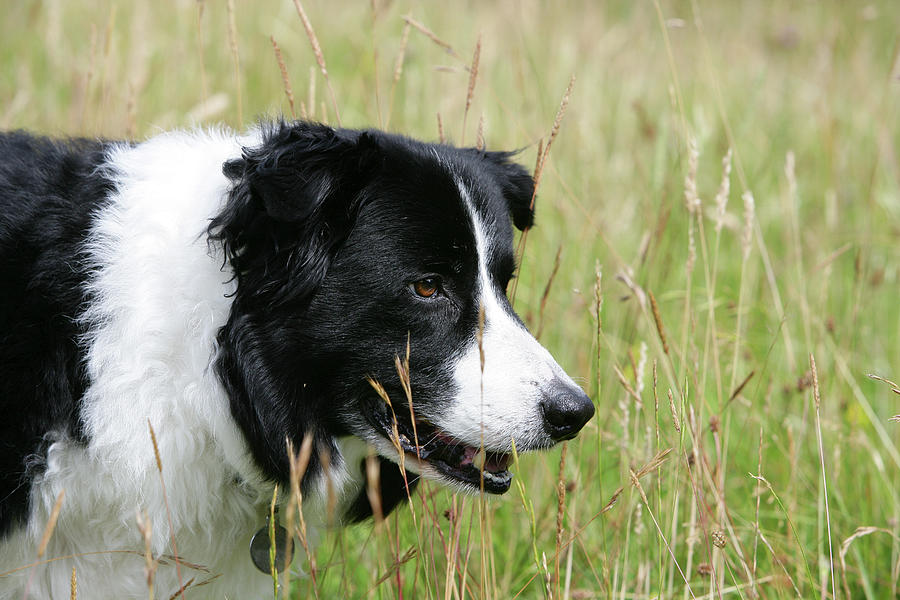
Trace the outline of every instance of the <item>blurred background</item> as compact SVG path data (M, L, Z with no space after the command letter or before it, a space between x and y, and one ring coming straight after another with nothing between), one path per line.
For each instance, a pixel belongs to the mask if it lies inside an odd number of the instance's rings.
M296 116L349 127L378 127L433 141L521 150L519 160L530 169L549 146L538 193L537 224L523 244L515 304L532 330L595 399L599 415L566 450L522 458L516 485L504 499L459 498L431 484L385 524L324 532L319 551L291 593L298 597L464 598L894 597L900 575L900 423L900 390L886 380L900 381L900 63L900 6L895 2L711 2L707 0L622 2L333 2L306 0L302 4L328 70L325 78L294 0L44 1L5 2L0 27L0 126L57 135L141 139L171 128L251 126L259 117Z

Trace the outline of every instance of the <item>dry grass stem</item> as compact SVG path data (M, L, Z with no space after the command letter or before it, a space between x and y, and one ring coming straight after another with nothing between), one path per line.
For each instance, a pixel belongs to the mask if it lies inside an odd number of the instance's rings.
M560 453L559 472L557 482L557 501L555 550L554 561L554 574L556 585L556 597L560 597L560 559L562 548L563 524L563 520L565 508L566 484L565 479L565 469L568 447L568 443L564 442Z
M681 433L681 425L677 409L674 400L672 390L668 388L667 393L669 401L669 406L674 427L677 433Z
M240 65L240 61L237 40L237 33L234 9L234 0L227 0L226 4L228 16L228 32L229 46L232 56L237 107L237 112L239 127L243 128L243 116L242 93Z
M483 302L479 302L478 324L476 336L479 353L480 371L479 375L480 413L479 417L480 437L480 444L479 451L484 453L484 379L485 355L483 341L485 322L485 306ZM483 502L484 499L484 472L483 465L479 465L480 489L480 495Z
M290 495L285 507L285 518L286 530L293 540L295 528L295 520L296 506L302 503L302 497L299 476L292 468L289 474L288 491ZM287 568L284 572L282 590L282 599L286 600L290 589L291 569ZM289 437L285 439L289 463L289 468L293 466L293 460L294 454L293 445ZM293 549L293 544L287 544L285 559L285 565L291 565L294 557Z
M441 39L428 28L408 15L403 17L403 18L407 25L411 26L423 34L436 44L444 49L449 54L455 58L462 60L458 53L453 48L450 44Z
M548 158L552 144L559 132L563 118L566 112L576 79L573 73L564 93L549 136L546 145L539 144L535 170L533 177L534 184L529 208L533 210L536 197L540 184L545 165ZM516 254L520 268L524 258L524 253L530 228L526 228L519 240ZM516 284L511 294L511 301L515 302Z
M91 25L90 44L90 55L87 71L84 80L84 84L81 101L80 120L80 126L82 130L86 129L87 108L90 94L92 80L94 75L96 58L97 33L96 26L93 22Z
M629 396L633 398L638 406L642 406L642 399L636 392L618 366L614 364L613 367L615 373L619 381Z
M571 584L573 571L574 557L574 553L571 544L565 547L566 559L566 563L564 583L561 598L564 600L569 600L571 597ZM574 522L576 513L577 501L579 496L576 494L572 496L569 508L570 522Z
M99 91L100 95L99 104L99 116L106 115L109 92L107 86L107 77L109 69L110 58L112 46L112 37L115 26L117 11L117 5L113 4L110 8L104 33L104 44L100 75Z
M402 74L405 57L409 36L411 26L409 22L405 22L401 38L400 48L395 62L391 86L387 120L385 126L389 123L393 109L396 88Z
M408 485L405 474L405 466L406 454L400 442L400 436L396 414L393 405L387 392L381 383L369 377L367 380L371 386L390 409L392 419L390 440L394 448L398 455L398 463L408 492ZM378 485L371 488L372 480L367 477L371 487L366 490L371 502L375 502L372 496L377 496L377 501L380 505L380 494ZM377 469L377 462L371 464L367 461L367 474L369 474L368 469L373 468ZM411 388L407 395L410 399L410 405L411 414L414 418L411 401ZM377 478L374 480L377 485L378 480ZM417 431L415 435L417 439Z
M174 535L174 527L167 495L163 473L163 467L161 459L156 436L152 424L148 417L147 421L159 475L161 487L165 503L167 520L169 531L170 541L172 546L179 586L179 591L183 598L183 594L185 587L182 579L181 568L181 563L178 558L178 554L176 542Z
M279 489L277 483L274 487L267 517L267 533L269 540L269 564L270 574L273 581L273 598L277 598L279 589L278 574L275 564L277 550L276 546L275 519L275 514Z
M543 138L538 139L536 156L535 163L532 173L533 179L537 174L541 167L541 163L543 156L544 142ZM533 198L532 201L533 204Z
M309 432L305 432L299 452L295 455L291 439L286 439L286 449L288 453L290 470L289 477L291 492L291 501L288 508L288 516L291 518L295 509L299 524L296 534L307 556L310 567L310 576L313 588L318 596L317 571L315 557L311 550L308 538L308 532L302 505L303 504L302 481L311 460L313 445L313 435Z
M639 396L643 396L646 366L648 357L648 348L645 341L641 340L639 347L638 360L636 365L633 365L635 376L635 389Z
M485 423L484 414L484 371L485 367L484 330L486 321L485 304L479 301L478 328L476 334L478 346L480 363L479 382L480 412L479 417L480 435L479 454L486 458L484 438ZM487 531L486 514L487 510L484 486L484 469L485 461L478 465L479 475L479 510L481 543L480 548L481 569L482 575L480 579L481 595L485 598L485 580L487 572L487 554L486 549L487 545L486 538ZM468 572L468 555L463 568L463 572Z
M154 594L154 581L156 569L161 562L153 557L152 548L152 524L147 513L139 510L136 513L137 526L144 542L144 556L145 564L144 568L149 600L153 600Z
M370 594L374 592L376 588L396 574L397 574L401 566L417 556L418 552L415 547L410 547L405 552L405 553L392 563L385 573L380 576L369 591Z
M381 503L380 484L380 471L377 457L373 454L369 454L366 458L365 468L366 478L366 486L367 497L373 510L373 517L377 525L382 524L385 518L383 508Z
M38 559L42 559L56 526L57 521L60 513L65 496L65 488L58 495L50 514L39 545L37 555Z
M669 353L669 349L666 335L659 309L655 298L652 292L648 290L648 294L650 299L652 313L654 318L655 325L663 347L664 353L668 355Z
M191 578L186 582L181 590L177 591L170 596L167 600L175 600L179 595L183 595L183 591L193 586L195 579Z
M13 119L29 106L31 99L27 90L19 89L12 98L5 103L6 105L0 121L0 126L3 129L9 129L12 125Z
M484 129L485 125L485 118L483 112L479 119L478 127L476 137L476 148L479 150L484 150L486 146L485 145Z
M402 362L399 356L395 356L395 367L400 378L402 388L406 397L407 403L409 410L417 456L419 455L419 442L416 422L413 404L410 375L409 367L410 351L410 340L408 335L405 358Z
M892 381L871 373L866 375L871 379L882 382L888 385L893 393L900 395L900 385Z
M758 543L760 535L760 509L762 490L758 479L754 491L755 503L754 537L752 559L751 582L756 586L757 576L757 571ZM758 458L757 478L762 476L761 468L762 464L763 430L762 425L759 430L757 453Z
M635 472L631 472L633 476L639 479L659 469L668 459L669 454L673 451L673 448L669 448L658 451L651 460Z
M741 382L734 390L729 397L725 405L726 406L738 396L743 390L756 373L752 369L750 372Z
M797 185L795 171L795 156L793 151L789 150L785 156L785 165L784 170L786 179L788 186L788 196L792 199L796 198L797 194Z
M616 279L622 282L632 293L637 301L639 306L643 309L647 303L647 295L640 285L635 282L629 272L621 269L616 275Z
M313 50L317 63L324 77L331 98L336 120L338 127L342 125L336 97L331 83L322 51L312 26L303 8L301 0L294 0L294 4L302 23Z
M665 546L673 563L680 574L688 592L692 598L695 598L688 579L681 567L668 541L660 527L658 522L650 506L646 495L640 482L640 478L642 475L629 469L632 484L638 490L645 509L650 516L655 526L658 535ZM653 469L642 469L644 475L658 467L658 463ZM672 450L668 449L665 453L666 454Z
M782 571L792 587L797 598L803 598L803 596L795 581L781 557L775 550L761 530L757 528L757 534L760 540L767 549L772 557L773 561L781 567Z
M77 580L76 569L73 565L72 569L70 583L70 600L77 600Z
M269 36L274 50L281 75L284 89L289 105L291 115L293 119L296 119L295 104L293 91L290 83L288 74L281 50L273 36Z
M408 21L403 26L403 35L400 36L400 50L397 54L397 59L394 63L394 75L391 81L391 97L393 97L394 88L400 80L400 77L403 73L403 61L406 56L406 47L409 42L409 31L410 25Z
M314 66L310 65L309 70L307 94L307 106L308 114L306 118L312 120L316 120L316 70ZM301 103L301 109L303 109L303 105Z
M896 543L900 544L900 537L890 530L877 527L868 526L857 528L852 535L843 540L839 552L839 559L842 575L843 586L846 598L851 598L852 596L848 583L846 557L851 545L856 539L876 533L883 533L889 535ZM895 572L900 570L900 558L892 567Z
M481 51L481 37L479 34L473 54L471 65L469 71L469 78L462 127L461 144L464 142L468 112L471 106L474 95L475 86L477 82L478 71Z
M569 103L576 79L574 73L570 78L569 82L562 98L548 138L547 142L539 156L539 161L534 174L534 193L533 193L530 206L533 210L534 204L534 200L541 180L542 174L549 156L551 147L558 134Z
M607 503L599 512L599 514L603 514L607 512L613 508L617 503L621 494L625 489L622 487L618 487Z
M542 334L545 321L544 319L546 306L547 302L552 286L561 264L561 260L562 244L557 249L552 270L543 291L539 307L539 315L538 324L535 335L535 339L540 339Z
M205 45L203 35L203 16L205 9L205 0L197 0L197 19L196 23L200 75L201 83L201 98L204 102L208 96L208 77L204 57L204 53Z
M485 363L485 356L483 344L483 338L485 323L485 307L483 303L479 303L478 326L476 335L479 351L480 369L483 380L483 378ZM482 396L483 394L483 381L482 382Z
M832 598L835 598L836 587L834 577L834 564L833 557L831 523L828 496L828 489L825 464L823 441L821 428L820 409L820 397L819 386L816 363L813 354L809 354L810 367L812 376L816 419L816 431L820 462L822 479L822 493L824 498L825 512L828 539L829 559L829 567L831 578L831 592ZM822 593L824 598L825 593L824 589Z
M595 333L596 353L596 392L598 397L602 389L601 374L601 360L602 336L603 332L602 325L602 310L603 304L602 281L602 269L599 260L595 260L595 271L594 294L596 317L596 329ZM598 444L600 440L600 435L598 435Z
M749 474L750 477L760 482L767 488L778 505L788 524L790 530L801 556L801 564L806 573L810 586L814 588L815 584L801 539L789 512L782 501L780 496L775 491L772 485L765 477ZM771 547L765 539L760 530L759 532L760 538L767 546L771 552ZM798 592L798 596L802 597Z
M374 109L377 116L379 128L384 129L385 127L382 113L381 90L380 77L378 77L379 70L379 53L377 41L377 30L378 12L376 0L370 0L371 18L371 34L370 38L371 42L372 58L372 62L374 77L373 88L374 86L375 105Z

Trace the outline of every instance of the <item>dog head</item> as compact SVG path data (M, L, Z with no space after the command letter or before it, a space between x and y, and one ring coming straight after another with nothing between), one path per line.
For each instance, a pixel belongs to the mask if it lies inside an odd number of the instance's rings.
M287 479L286 438L297 447L308 433L338 461L335 436L356 435L396 462L402 452L406 468L460 487L503 494L510 486L509 460L513 442L519 451L545 448L575 435L595 412L591 401L529 333L508 302L505 291L514 273L513 226L522 229L532 225L533 180L508 154L424 143L376 131L335 130L315 123L281 123L261 129L261 143L224 167L233 184L224 208L210 225L210 240L223 245L237 284L229 319L220 332L218 368L231 400L231 410L263 472L279 480ZM319 458L314 451L309 473L318 469Z

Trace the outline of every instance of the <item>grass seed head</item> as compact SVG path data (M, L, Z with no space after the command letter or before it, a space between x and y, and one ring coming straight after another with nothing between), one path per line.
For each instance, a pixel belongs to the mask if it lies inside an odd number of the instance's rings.
M667 391L669 402L669 406L672 418L674 428L679 434L681 431L681 425L671 389L668 389Z
M685 203L688 214L692 216L699 210L701 203L697 189L697 174L699 153L695 137L688 138L688 172L685 177L684 186Z
M715 204L716 208L715 217L715 230L717 234L721 231L724 221L730 189L730 179L732 151L730 147L722 160L722 177L718 191L715 198Z
M755 203L752 193L748 190L743 193L742 197L744 205L744 226L741 240L743 260L747 261L752 247L752 239L755 216Z

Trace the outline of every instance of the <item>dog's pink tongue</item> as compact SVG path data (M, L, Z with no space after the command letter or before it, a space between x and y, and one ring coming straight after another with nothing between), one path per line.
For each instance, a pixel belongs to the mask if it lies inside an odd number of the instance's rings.
M460 462L460 466L465 466L473 464L473 459L475 455L478 451L476 448L470 446L465 448L465 451L462 459Z
M510 463L512 458L511 454L490 454L488 457L484 467L487 471L497 472L506 470Z
M486 453L482 467L474 463L481 450L474 447L468 446L465 450L459 466L464 466L473 465L490 472L497 473L506 470L512 459L511 455L500 453Z

